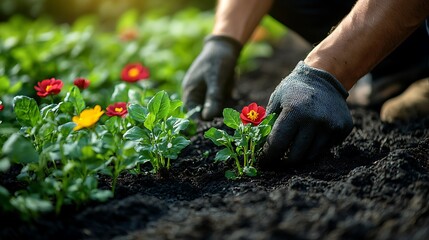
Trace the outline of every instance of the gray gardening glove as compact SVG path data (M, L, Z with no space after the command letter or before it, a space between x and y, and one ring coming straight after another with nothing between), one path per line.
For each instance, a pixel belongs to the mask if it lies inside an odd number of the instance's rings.
M264 161L272 162L282 157L289 150L286 164L296 164L313 159L323 149L343 141L353 128L352 118L345 100L348 94L342 85L332 75L325 71L310 67L302 61L300 61L290 75L283 79L272 94L267 107L267 114L275 112L278 117L269 136L268 137L263 149L264 157Z
M226 100L231 98L231 93L234 82L235 69L242 46L239 42L229 37L212 35L206 38L204 46L200 54L192 64L190 68L187 72L182 83L182 87L183 95L182 99L187 110L191 111L197 107L202 107L201 118L205 120L210 120L217 116L221 115Z

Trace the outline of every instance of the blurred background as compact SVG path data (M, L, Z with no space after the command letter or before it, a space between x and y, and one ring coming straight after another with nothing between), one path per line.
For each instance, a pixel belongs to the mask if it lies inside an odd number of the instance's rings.
M104 108L116 99L109 97L120 91L126 91L131 88L141 88L150 96L160 90L166 90L173 98L181 99L181 82L188 68L201 50L204 37L212 31L216 0L177 0L173 1L145 0L0 0L0 104L4 105L0 113L0 139L4 127L9 123L14 124L13 100L15 96L22 95L34 98L39 104L45 104L49 102L37 96L34 88L41 80L53 78L62 80L64 84L63 90L57 97L57 102L64 98L76 78L87 78L90 82L89 88L82 93L88 106L100 105ZM274 44L285 35L286 29L273 19L267 16L263 20L242 52L240 57L238 69L240 73L257 69L256 58L272 56ZM120 76L123 67L131 63L139 63L150 70L150 78L145 81L140 81L132 86L123 82ZM129 101L139 97L138 91L130 91Z
M2 0L0 3L0 21L6 21L11 17L18 14L35 19L41 16L48 16L58 23L71 23L81 16L90 14L97 15L105 28L113 28L116 22L123 13L131 9L135 9L142 14L148 11L157 11L161 14L172 14L176 12L189 7L193 7L204 11L213 9L216 3L216 0L208 0L204 1L194 0L135 0L123 0L119 1L115 0L31 0Z

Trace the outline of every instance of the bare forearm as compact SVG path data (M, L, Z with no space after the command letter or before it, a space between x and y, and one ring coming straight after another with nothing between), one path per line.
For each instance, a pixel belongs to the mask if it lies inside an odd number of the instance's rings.
M219 0L216 12L215 24L213 29L212 34L229 36L237 40L243 44L247 41L264 15L267 14L272 4L273 0Z
M424 20L429 14L429 1L425 0L360 0L334 31L309 53L305 61L310 66L325 70L331 73L343 84L346 89L350 89L358 79L375 67L378 63L392 51L416 29Z

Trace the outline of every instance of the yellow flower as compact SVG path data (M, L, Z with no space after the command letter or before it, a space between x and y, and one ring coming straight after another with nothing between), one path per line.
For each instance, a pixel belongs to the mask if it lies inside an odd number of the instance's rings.
M103 115L104 111L102 111L100 106L96 105L93 109L86 109L81 112L79 116L74 116L72 119L73 122L77 124L77 126L72 130L76 131L79 130L83 128L89 128L93 126L94 124L98 122L99 118Z

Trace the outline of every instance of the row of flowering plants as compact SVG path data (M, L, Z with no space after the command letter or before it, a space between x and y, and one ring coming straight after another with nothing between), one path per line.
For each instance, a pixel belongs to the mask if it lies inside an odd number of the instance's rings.
M139 173L148 168L155 174L170 169L181 150L191 143L181 133L191 124L184 116L177 91L185 72L201 48L202 38L211 31L214 13L200 12L194 9L185 9L172 16L162 16L148 13L143 16L134 11L127 12L119 19L116 32L101 32L96 18L81 17L71 25L56 25L48 19L27 19L17 16L0 25L0 173L7 171L14 165L19 165L22 170L17 178L25 183L25 188L13 193L0 185L0 209L10 210L17 209L26 217L33 217L42 211L60 211L64 204L82 204L89 200L105 200L113 195L119 175L123 172ZM250 60L255 56L265 56L272 51L268 43L249 44L243 51L240 60L240 66L244 69L253 67ZM111 176L112 181L111 188L99 189L98 180L101 175ZM148 69L138 63L128 64L121 71L121 65L145 59L144 65L158 70L149 74ZM269 32L280 32L273 21L266 21ZM46 76L56 76L56 78L36 82ZM123 83L117 84L118 76L122 77ZM64 81L58 79L74 79L74 81ZM154 81L140 81L149 78ZM75 78L82 75L88 78Z
M99 105L87 106L82 94L89 85L89 79L77 78L63 99L59 99L58 94L62 91L63 81L53 78L41 81L34 87L38 95L47 102L40 105L32 98L25 96L15 96L14 101L14 111L21 128L19 132L13 134L5 143L2 148L4 158L0 160L0 171L6 171L11 163L21 165L22 169L17 178L26 183L26 188L12 194L6 189L0 186L0 201L4 210L18 209L24 218L34 218L41 212L54 211L59 213L64 205L74 204L78 206L91 200L104 201L113 196L118 178L125 170L133 174L148 173L142 165L151 166L151 173L160 174L171 169L171 160L177 159L180 153L190 142L182 133L190 123L181 110L182 101L169 97L166 91L159 91L155 95L130 101L133 88L126 83L118 84L112 96L112 103L104 109ZM237 179L244 175L257 176L255 165L257 158L257 153L271 129L274 119L274 114L266 115L265 109L254 102L243 108L241 112L228 108L223 111L225 125L235 130L234 135L229 135L225 130L212 128L205 132L205 136L215 144L225 148L216 153L215 161L233 160L236 169L226 171L225 176L229 179ZM136 82L147 76L141 76L131 81L127 78L137 76L133 68L125 67L122 77L126 82ZM99 189L98 180L101 174L112 178L110 189ZM125 98L124 102L117 101Z
M78 206L92 200L103 201L113 196L119 175L126 170L132 173L142 173L142 163L151 162L152 172L157 173L171 166L170 160L177 158L180 151L190 143L182 134L189 122L181 110L181 101L172 99L165 91L158 92L153 96L145 96L146 89L134 83L149 77L149 72L141 64L130 64L123 69L122 76L124 82L116 86L111 97L111 104L104 108L99 105L87 106L83 94L90 84L89 80L78 77L62 99L59 94L63 89L64 81L54 78L41 81L34 88L42 103L38 104L36 99L21 95L13 98L13 109L21 129L9 137L2 147L3 157L0 161L0 171L5 171L13 164L21 165L21 170L17 178L25 183L26 188L13 193L0 186L0 202L4 210L17 209L24 218L35 218L40 212L51 211L59 213L64 205L73 204ZM98 180L101 174L112 178L110 189L101 189L98 185Z

